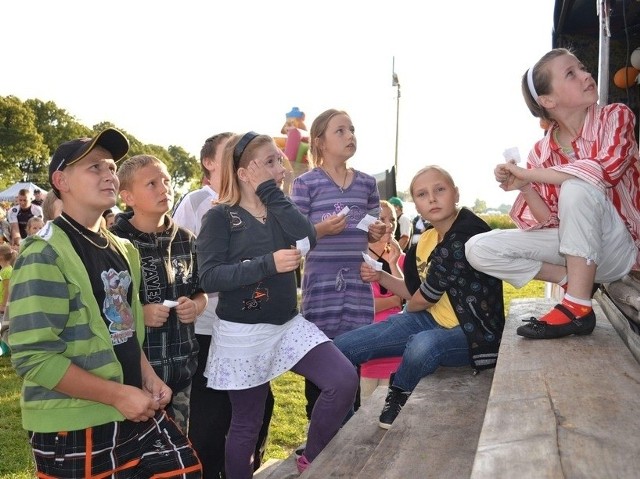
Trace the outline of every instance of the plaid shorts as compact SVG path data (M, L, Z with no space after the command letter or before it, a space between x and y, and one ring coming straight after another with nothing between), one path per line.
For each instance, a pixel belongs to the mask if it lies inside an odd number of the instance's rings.
M53 433L29 432L38 478L66 478L70 479L91 478L146 479L154 477L191 479L202 478L201 464L188 440L173 421L169 419L164 411L159 411L155 417L145 422L136 423L128 421L110 423L82 430Z

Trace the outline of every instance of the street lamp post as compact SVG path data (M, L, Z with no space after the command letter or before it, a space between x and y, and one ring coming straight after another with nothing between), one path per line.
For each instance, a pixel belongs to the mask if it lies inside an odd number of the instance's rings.
M396 179L398 176L398 149L399 127L399 112L401 91L400 90L400 84L398 76L395 72L395 57L393 57L392 70L392 86L395 86L397 90L396 99L396 121L395 144L395 156L394 161L395 173Z

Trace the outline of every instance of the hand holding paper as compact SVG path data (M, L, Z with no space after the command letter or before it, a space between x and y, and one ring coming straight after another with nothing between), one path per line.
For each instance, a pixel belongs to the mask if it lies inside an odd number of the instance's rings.
M309 252L310 248L310 242L308 237L304 238L296 241L296 247L299 251L300 249L301 254L303 257Z
M377 261L372 258L366 253L362 252L362 255L364 260L366 264L370 266L376 271L382 271L383 267L382 263Z
M369 226L377 221L377 218L376 218L371 215L367 214L362 219L359 223L358 222L357 228L363 230L368 233L369 229Z

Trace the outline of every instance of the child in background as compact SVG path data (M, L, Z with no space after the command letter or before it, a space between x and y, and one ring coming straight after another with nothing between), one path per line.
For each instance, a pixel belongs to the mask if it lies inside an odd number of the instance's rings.
M61 214L62 210L62 201L55 193L51 192L46 195L42 205L43 217L44 222L57 218Z
M271 137L250 132L230 138L224 153L219 203L205 214L197 242L200 282L205 291L219 291L217 314L220 319L215 322L207 367L208 386L228 390L232 406L232 418L226 444L226 479L249 479L253 475L252 457L263 419L269 381L290 370L308 378L320 387L321 392L311 416L307 447L296 463L300 472L304 471L338 431L353 402L358 383L356 371L321 331L298 313L295 273L302 257L298 241L315 245L315 231L312 225L287 198L280 188L285 173L280 152Z
M401 199L395 196L388 199L388 202L394 207L397 219L397 225L394 233L394 237L401 247L403 251L407 251L411 244L411 240L413 233L413 226L411 218L406 214L404 214L403 209L404 205Z
M356 152L357 144L354 127L348 113L330 108L315 119L310 129L310 147L314 168L294 180L291 199L298 208L315 226L317 243L306 256L302 281L302 314L332 339L343 333L371 323L374 317L374 300L371 286L362 280L359 273L363 252L368 252L368 242L378 241L385 231L385 225L378 220L380 203L376 180L372 176L348 167L347 162ZM307 417L309 418L319 389L311 382L305 380L305 393L307 400ZM377 220L364 230L357 227L359 223L368 214ZM345 207L349 208L348 213L342 214Z
M6 242L11 244L11 226L7 220L6 210L0 206L0 244Z
M115 221L115 213L111 210L113 209L108 209L103 212L102 217L103 217L105 221L104 226L105 224L105 228L110 229L113 225Z
M26 228L28 236L36 234L41 229L44 227L44 222L43 218L39 217L31 217L27 222Z
M171 401L172 391L156 374L143 353L144 319L138 292L141 280L140 256L132 244L100 228L101 212L115 205L119 183L115 164L128 152L128 140L120 131L108 128L93 138L81 138L62 143L53 154L49 167L49 179L54 193L63 200L63 213L38 234L25 238L11 278L9 342L12 350L12 364L23 381L21 405L23 426L28 432L38 477L177 477L193 479L201 478L201 466L187 439L162 409Z
M485 222L468 209L457 207L459 192L448 172L437 166L426 166L415 175L410 185L410 191L418 212L434 226L422 235L416 248L411 248L405 260L404 279L395 277L385 272L376 271L362 262L361 273L365 281L376 281L408 301L404 312L390 316L386 321L371 324L339 336L334 343L356 366L372 359L402 355L402 360L396 372L390 380L390 387L379 420L379 427L389 429L421 378L433 374L440 366L453 367L471 365L475 371L495 367L505 321L504 314L502 281L474 270L464 258L464 244L471 236L491 229Z
M0 323L3 322L8 303L10 284L10 280L17 254L12 248L9 243L0 244L0 319Z
M187 435L189 418L189 402L192 378L197 366L198 345L195 335L194 322L207 305L207 297L199 287L195 252L195 236L189 231L176 225L168 214L173 204L173 192L170 176L164 163L152 155L136 155L124 161L118 170L121 197L131 211L119 214L112 230L115 234L132 242L140 254L143 276L140 292L140 298L143 304L146 335L143 347L151 365L159 376L173 391L173 398L167 410L183 432ZM176 303L168 305L166 301Z
M403 278L402 270L404 263L405 254L401 252L401 247L394 237L394 233L396 226L396 210L388 201L380 200L380 220L387 226L387 230L378 242L369 244L369 256L375 260L382 263L382 270L395 277ZM360 398L362 402L371 395L379 385L388 386L390 375L395 372L401 361L401 357L390 357L370 360L360 365ZM375 309L374 323L386 320L390 315L402 312L403 298L375 281L371 283L373 290Z
M538 319L532 318L517 329L517 334L530 339L549 339L572 335L589 335L595 327L596 319L592 306L594 283L609 283L621 278L634 267L640 267L640 197L638 149L635 133L635 115L626 105L618 103L599 106L596 82L580 61L568 49L558 48L547 53L522 76L521 86L526 104L533 115L549 122L550 130L533 146L524 169L511 162L500 164L494 170L495 177L505 191L520 190L510 214L519 229L494 231L474 237L466 246L467 259L477 269L506 281L518 288L535 279L556 283L566 291L561 303Z

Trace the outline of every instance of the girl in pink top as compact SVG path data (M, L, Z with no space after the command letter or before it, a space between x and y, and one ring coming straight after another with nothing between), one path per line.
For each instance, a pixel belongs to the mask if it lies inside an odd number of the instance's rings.
M393 236L396 226L397 219L395 209L388 201L380 200L380 219L387 227L387 231L377 243L369 244L369 256L383 264L383 270L394 276L399 278L403 277L402 271L405 255L401 250L400 246ZM388 386L390 375L396 371L402 358L402 356L369 360L361 365L360 373L361 377L360 384L361 388L360 397L362 402L373 393L378 386ZM377 282L372 282L375 310L374 323L386 320L391 315L402 311L403 301L401 297L386 289Z
M494 169L495 178L505 191L520 190L510 213L519 230L496 230L473 237L466 244L466 256L473 267L519 287L534 279L557 283L566 291L563 300L544 316L518 328L517 333L527 338L542 339L591 334L596 324L591 302L594 283L608 283L621 278L639 264L640 234L640 199L638 165L638 147L635 136L635 115L625 104L598 105L597 82L570 50L560 48L549 51L522 76L522 91L529 110L550 125L545 136L535 144L524 169L509 160Z

